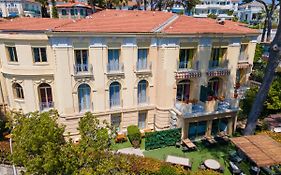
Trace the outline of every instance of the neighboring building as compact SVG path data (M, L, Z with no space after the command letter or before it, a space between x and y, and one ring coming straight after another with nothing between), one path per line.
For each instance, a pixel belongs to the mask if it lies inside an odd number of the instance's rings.
M59 17L60 18L67 18L74 19L85 18L87 16L92 15L95 9L91 7L91 6L81 2L68 2L70 3L65 3L56 5Z
M238 10L238 6L239 0L201 0L201 4L199 4L195 6L195 10L193 16L196 17L205 18L210 14L214 14L218 16L218 18L232 19L234 16L230 13L233 12L234 12Z
M235 128L238 108L237 99L233 98L237 70L241 64L245 65L252 64L256 45L257 31L241 26L237 23L229 21L221 24L211 19L198 19L191 17L164 12L152 11L106 10L93 14L91 18L82 19L77 21L64 19L17 19L10 22L2 22L0 26L0 56L2 64L3 85L6 89L5 97L10 109L21 109L24 113L37 110L44 111L53 108L57 109L60 115L60 121L66 125L66 132L70 132L74 136L78 134L77 128L79 120L86 111L90 111L100 119L108 121L120 131L126 131L127 126L134 124L143 129L148 128L160 130L176 127L183 127L183 138L197 139L205 135L215 134L219 131L225 131L231 134ZM212 97L221 99L221 101L208 101ZM243 59L241 55L246 55Z
M0 0L0 17L18 17L16 16L25 17L41 17L41 4L37 2L29 0Z
M247 22L248 24L255 25L261 22L262 18L261 14L264 8L262 4L256 1L252 1L252 2L240 5L239 4L238 11L236 13L236 17L242 22Z

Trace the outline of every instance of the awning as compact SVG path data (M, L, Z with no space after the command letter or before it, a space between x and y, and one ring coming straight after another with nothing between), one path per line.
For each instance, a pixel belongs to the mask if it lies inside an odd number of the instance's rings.
M197 71L187 71L189 72L185 71L181 71L183 72L176 72L175 78L178 79L185 79L194 78L201 77L201 72Z
M249 62L245 62L243 63L238 63L238 67L237 65L238 69L240 69L248 68L252 67L252 64L247 63Z

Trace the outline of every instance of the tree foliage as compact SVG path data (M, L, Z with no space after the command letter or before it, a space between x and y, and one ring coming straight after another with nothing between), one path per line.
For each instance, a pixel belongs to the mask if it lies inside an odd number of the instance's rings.
M60 160L60 150L61 146L65 143L63 136L64 128L57 123L58 115L56 111L51 111L49 112L41 113L35 112L24 115L18 112L12 113L14 127L12 131L12 137L14 142L13 147L12 161L18 165L23 165L26 169L28 174L57 174L61 171L60 168L63 164Z
M260 115L261 118L265 117L271 114L280 113L281 111L281 93L280 89L281 85L281 77L279 76L277 76L273 82L271 87L270 88L266 101L263 104L263 109ZM241 102L240 106L242 110L242 114L245 116L249 115L250 112L255 99L258 91L258 87L253 87L247 91L245 95L245 97Z

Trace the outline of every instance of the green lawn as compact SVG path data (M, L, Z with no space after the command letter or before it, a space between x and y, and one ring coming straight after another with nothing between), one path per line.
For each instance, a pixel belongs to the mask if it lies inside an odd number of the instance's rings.
M225 170L225 175L231 175L231 173L228 168L228 153L234 149L233 145L230 144L226 145L217 145L212 148L205 147L201 142L194 143L197 145L198 150L196 151L188 152L184 153L181 148L177 148L173 146L147 151L144 150L145 140L143 139L142 138L141 149L145 151L143 152L145 157L155 158L156 159L162 160L164 161L166 159L167 155L172 155L182 157L186 157L190 159L192 163L192 170L195 171L197 170L199 166L204 160L212 158L213 159L218 160ZM132 147L129 141L122 143L115 143L111 145L112 150L116 150L124 148ZM246 162L242 162L239 166L243 171L244 173L249 174L249 166Z
M111 149L114 150L116 150L126 148L132 147L131 143L128 141L121 143L115 143L113 139L112 143L114 144L111 145ZM140 149L144 149L145 147L145 139L143 138L141 142Z
M200 164L205 160L211 158L219 161L221 165L225 168L225 175L231 175L231 174L227 167L228 167L227 160L227 155L229 151L233 150L233 147L230 145L218 145L213 148L207 148L200 143L195 144L198 146L198 151L183 153L181 149L173 146L158 149L149 151L144 151L144 153L145 157L149 157L161 160L166 160L164 159L168 156L166 155L172 155L182 157L186 157L190 159L192 163L192 170L197 170Z

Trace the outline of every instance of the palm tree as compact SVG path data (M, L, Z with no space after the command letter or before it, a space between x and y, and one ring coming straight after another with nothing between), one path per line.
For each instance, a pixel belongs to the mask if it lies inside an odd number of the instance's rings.
M41 5L41 9L42 17L49 17L48 13L47 12L48 0L35 0L35 1L40 3Z

